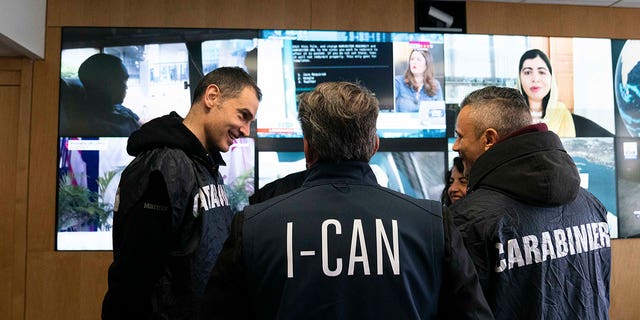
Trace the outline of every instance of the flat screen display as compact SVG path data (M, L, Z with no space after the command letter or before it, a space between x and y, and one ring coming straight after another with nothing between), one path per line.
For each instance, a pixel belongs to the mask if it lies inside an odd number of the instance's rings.
M640 44L638 40L523 36L299 30L121 28L66 27L62 30L57 173L56 246L57 250L110 250L113 199L122 171L132 159L126 152L127 136L148 121L173 111L184 117L188 113L195 84L204 74L220 66L240 66L256 78L263 95L251 137L240 140L225 157L228 165L223 171L234 210L241 210L254 190L275 179L305 167L302 152L302 134L297 118L297 101L299 95L326 81L351 81L365 85L379 100L378 134L381 139L381 149L371 162L380 184L419 198L439 199L444 185L444 173L457 153L451 151L455 135L456 118L462 99L470 92L489 85L513 87L534 98L535 92L548 90L549 102L540 116L558 134L580 170L582 186L594 194L607 207L612 237L640 237L640 203L636 200L640 185L636 168L640 128ZM552 80L546 84L529 83L520 65L523 53L536 48L547 56ZM115 115L106 115L93 109L98 105L87 83L99 83L118 77L117 84L108 85L116 99ZM105 73L91 68L80 77L79 67L96 53L117 57L124 66L127 75L112 68ZM530 106L537 106L537 99L526 98Z
M489 85L517 88L532 98L526 100L530 106L535 104L536 91L548 93L545 117L550 129L562 137L613 137L615 132L613 82L611 43L611 39L484 35L444 34L445 68L445 99L447 103L459 104L465 96L473 91ZM521 82L520 61L526 52L537 48L547 56L552 79L545 83L538 77L529 81L525 77ZM539 65L532 64L536 69L540 66L548 67L543 60L537 60Z
M126 151L127 137L61 137L60 142L57 191L57 250L112 250L112 235L114 200L122 172L133 159ZM248 204L248 198L254 191L253 181L255 169L254 142L252 138L240 138L233 144L228 152L222 154L227 165L219 168L224 180L228 199L233 210L238 211Z
M191 91L203 74L220 66L239 66L256 76L257 30L121 28L63 28L61 57L58 143L56 227L56 250L112 250L111 234L115 194L123 170L133 158L127 154L126 147L128 136L147 121L174 111L183 117L188 113L191 103ZM248 196L253 193L255 150L253 137L238 140L223 157L228 165L220 170L227 183L227 195L234 210L241 210L248 202ZM109 106L108 113L101 107ZM96 60L96 54L100 54L100 60Z
M379 136L383 138L445 138L446 118L444 96L444 36L440 34L429 34L329 31L279 30L262 30L259 44L258 63L258 84L265 93L258 114L257 127L258 137L268 137L301 138L302 134L297 118L297 94L312 90L320 82L335 81L358 82L372 91L380 101L380 113L377 125ZM411 59L421 59L422 67L415 62L415 67L424 68L426 58L429 62L427 72L431 73L433 90L416 95L405 83L405 76L413 66Z
M607 209L607 217L610 228L610 238L618 238L618 211L616 189L612 187L616 185L616 173L614 143L614 138L561 138L564 148L574 161L578 169L580 177L580 186L595 195Z
M439 200L444 187L445 159L445 152L437 152L413 151L406 152L389 151L382 151L375 154L369 162L380 185L417 198ZM259 177L258 186L263 186L270 182L287 175L305 169L306 163L303 152L288 152L262 151L258 153L260 161L258 165Z
M618 209L619 223L619 234L621 238L636 237L640 237L640 198L638 195L640 191L640 162L638 153L640 152L640 139L636 138L618 138L616 141L616 156Z

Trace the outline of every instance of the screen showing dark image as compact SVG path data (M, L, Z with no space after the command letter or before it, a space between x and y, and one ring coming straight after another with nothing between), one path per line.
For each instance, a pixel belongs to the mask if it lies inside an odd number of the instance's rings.
M640 164L639 151L640 139L634 138L619 138L616 142L617 189L618 199L619 233L621 238L636 237L640 237L640 197L637 196L640 192Z

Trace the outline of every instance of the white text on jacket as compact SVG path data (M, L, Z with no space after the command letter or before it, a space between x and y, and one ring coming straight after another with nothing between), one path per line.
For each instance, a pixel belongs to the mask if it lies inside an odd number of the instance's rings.
M541 232L540 241L537 235L528 235L521 238L507 239L505 253L505 244L498 242L496 245L498 256L495 272L501 272L516 267L521 267L535 263L540 263L544 261L562 258L568 255L573 255L604 248L610 247L609 225L605 222L595 222L564 228Z
M209 184L200 188L198 193L194 196L194 208L193 213L196 218L200 213L200 212L204 212L210 209L230 205L223 185Z
M391 238L388 234L381 219L375 219L375 226L376 272L380 276L384 273L383 262L383 248L386 253L394 275L400 274L400 261L397 220L391 220ZM326 219L321 226L321 257L323 273L327 276L332 277L339 276L343 271L343 258L337 258L333 261L329 261L329 253L331 249L329 245L329 239L337 237L340 238L342 234L342 224L337 219ZM371 275L368 256L367 245L371 246L371 238L368 244L365 238L363 226L361 219L354 219L351 235L347 274L354 275L355 267L357 263L361 264L361 269L364 275ZM293 242L294 222L288 222L286 232L287 244L287 278L294 278L294 247ZM312 250L302 250L298 252L300 256L315 256L316 251Z

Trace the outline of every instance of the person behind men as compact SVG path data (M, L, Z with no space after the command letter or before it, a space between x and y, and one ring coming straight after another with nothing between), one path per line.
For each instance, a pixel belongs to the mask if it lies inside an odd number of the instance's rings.
M572 159L566 152L557 134L549 131L544 123L532 124L529 108L518 90L491 86L472 92L462 102L456 128L457 138L452 148L459 153L469 177L467 196L450 207L455 223L461 231L466 246L475 264L483 290L496 319L607 319L609 306L609 280L611 269L611 251L606 209L594 196L580 186L579 173Z
M445 186L443 190L441 197L441 201L446 207L451 205L465 196L466 196L467 190L468 179L464 174L464 166L460 157L453 157L453 164L451 168L445 175Z
M261 93L255 82L243 69L235 67L221 67L205 75L197 85L190 110L184 119L174 112L146 123L128 139L127 151L135 158L122 174L114 209L113 246L114 259L108 274L108 289L103 302L102 319L193 319L207 280L229 231L232 214L219 170L224 163L220 153L228 151L235 139L249 135L251 122L256 116Z
M379 139L376 134L378 102L371 92L356 84L345 82L326 82L318 85L313 91L301 94L298 117L301 124L305 156L309 165L306 179L301 188L248 207L234 217L231 234L226 242L210 278L204 297L202 319L432 319L439 316L450 319L492 318L482 294L473 267L459 234L441 212L440 202L413 198L380 186L368 162L378 149Z
M138 115L122 105L126 94L129 75L127 70L121 59L113 55L98 53L85 60L78 69L78 76L81 82L84 93L83 97L75 97L72 101L63 94L61 105L63 117L61 118L60 131L60 136L79 136L102 137L110 136L119 137L127 137L134 131L140 128ZM82 93L76 88L75 96Z

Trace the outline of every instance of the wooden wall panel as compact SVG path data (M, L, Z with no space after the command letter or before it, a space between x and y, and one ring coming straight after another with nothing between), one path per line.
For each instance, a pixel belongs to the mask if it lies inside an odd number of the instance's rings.
M16 181L16 193L14 229L14 268L13 273L15 282L14 287L12 319L21 319L24 317L26 293L25 289L26 271L28 199L29 195L28 191L30 167L30 145L31 133L32 91L33 61L26 59L22 59L20 93L20 110L18 120L17 154Z
M620 319L638 319L640 312L640 304L637 302L640 297L640 258L637 257L640 253L640 239L620 239L612 241L612 266L611 289L610 302L611 300L610 313L611 320Z
M29 263L29 269L38 271L29 273L27 286L28 300L25 319L99 319L102 301L107 287L106 269L113 258L110 252L56 252L52 250L48 252L38 252L30 253L28 257Z
M640 38L637 26L640 15L640 9L630 8L621 8L589 6L548 5L486 2L485 1L467 1L467 33L486 34L531 35L550 36L610 38Z
M273 28L307 29L311 27L311 0L279 0L265 1L243 0L226 1L220 0L192 0L184 1L162 0L138 0L134 1L124 0L48 0L47 26L116 26L147 27L242 28Z
M54 250L55 238L56 172L58 139L57 135L58 115L58 93L60 73L60 41L61 33L59 28L46 28L45 60L35 62L34 71L32 105L30 154L31 166L29 184L29 207L28 224L29 228L28 239L29 252L49 252ZM42 271L28 269L29 273Z
M334 0L327 0L325 1L312 1L312 5L311 10L312 14L311 29L330 30L336 29L343 30L386 31L411 32L414 30L414 0L399 0L395 1L379 0L354 0L350 1Z
M27 218L28 176L29 164L28 160L30 129L30 123L32 63L29 59L3 58L0 61L0 100L3 106L2 115L3 123L0 127L0 145L2 149L0 156L0 171L3 175L0 185L0 249L0 319L20 319L24 318L25 296L25 281Z
M1 196L0 204L0 318L9 319L12 312L13 287L18 279L14 279L14 234L13 230L15 223L15 202L17 197L15 185L16 181L17 153L16 146L18 127L20 87L15 85L5 85L0 81L0 101L9 108L3 109L2 116L4 125L0 129L0 141L3 151L0 155L0 172L9 173L3 176L3 180L0 186L0 192ZM8 71L0 70L0 77Z

